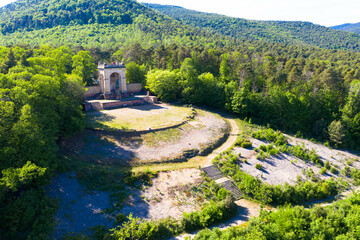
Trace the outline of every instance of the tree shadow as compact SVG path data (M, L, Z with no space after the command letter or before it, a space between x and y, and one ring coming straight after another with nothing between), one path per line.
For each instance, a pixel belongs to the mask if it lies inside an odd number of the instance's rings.
M127 106L127 108L143 111L159 110L162 109L169 109L166 107L154 104L146 104L144 105L139 105Z

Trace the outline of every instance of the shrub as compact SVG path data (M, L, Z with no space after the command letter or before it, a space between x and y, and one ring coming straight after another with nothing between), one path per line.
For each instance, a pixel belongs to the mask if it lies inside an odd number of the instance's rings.
M239 138L238 140L237 138L237 142L236 140L235 146L237 146L245 148L251 148L252 146L252 144L250 140L248 139L243 138Z
M184 213L183 217L181 221L181 225L186 232L191 232L200 228L204 228L209 226L217 222L219 222L232 216L236 213L233 202L228 196L224 201L217 203L211 202L200 211L201 212Z
M331 167L330 170L331 173L336 174L337 174L338 171L337 170L335 167Z
M252 147L252 143L249 141L247 142L243 142L241 146L244 148L251 148Z
M262 169L262 165L260 164L256 164L255 167L256 169L261 170Z
M326 161L324 165L324 167L328 170L330 170L331 166L329 162L330 161Z
M278 154L278 153L277 149L272 149L269 151L270 155L273 155L274 156Z
M118 224L119 224L125 221L126 219L126 218L125 214L121 213L120 212L117 216L116 214L115 221L116 219L115 223Z
M351 177L351 172L350 167L346 166L345 165L344 170L343 168L340 172L340 174L347 177Z
M257 156L256 154L256 159L261 160L265 160L265 156L260 154L258 154Z
M320 170L320 174L322 174L322 175L326 173L327 169L328 168L324 167Z
M227 197L225 196L231 195L231 193L225 189L224 188L220 188L217 192L216 197L217 195L217 199L221 201L225 199Z
M264 152L268 151L267 150L267 149L266 145L263 144L262 143L259 147L260 150Z
M288 146L287 148L286 144L282 145L281 145L279 149L280 149L280 151L284 153L288 153Z

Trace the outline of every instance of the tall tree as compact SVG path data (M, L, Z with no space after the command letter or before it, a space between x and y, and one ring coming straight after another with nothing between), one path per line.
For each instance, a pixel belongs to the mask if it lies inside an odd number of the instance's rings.
M85 51L80 51L72 58L73 60L73 69L72 73L79 76L82 80L87 86L90 86L94 84L94 81L96 69L96 64L94 63L94 59L91 56L89 52Z

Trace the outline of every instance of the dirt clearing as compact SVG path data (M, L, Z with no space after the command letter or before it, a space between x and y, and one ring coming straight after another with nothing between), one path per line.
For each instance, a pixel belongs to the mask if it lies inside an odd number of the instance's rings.
M306 174L312 170L316 176L322 179L334 178L339 177L339 171L346 166L360 168L359 157L351 153L339 150L331 149L320 144L313 143L307 140L296 138L286 135L288 137L290 145L304 145L308 150L315 149L320 158L324 162L328 161L332 166L336 166L338 172L334 174L328 171L324 174L320 174L321 168L310 161L306 162L291 155L282 153L276 156L272 156L264 160L260 160L256 159L257 152L252 149L246 149L238 147L233 148L236 154L240 153L243 158L247 159L247 163L241 163L240 167L243 171L248 173L266 183L274 185L287 183L292 184L296 184L298 176L303 180L307 179ZM253 148L258 148L262 144L269 144L265 141L261 141L256 139L250 139L252 143ZM255 168L256 164L261 164L262 168L261 171Z
M133 215L145 219L149 219L156 220L171 217L175 219L180 219L184 212L191 212L199 209L202 203L195 195L190 193L189 188L197 185L203 181L201 174L200 176L201 171L197 169L184 169L168 172L160 172L158 177L154 179L152 185L141 191L135 191L129 198L120 212L126 215L133 213Z
M160 131L152 131L145 133L114 131L97 131L87 130L82 135L65 140L62 145L63 149L75 155L79 158L88 161L110 164L115 164L126 165L130 163L161 162L176 159L184 159L185 153L188 153L187 158L195 156L198 152L219 141L225 135L228 130L228 126L224 119L215 114L201 110L197 110L198 113L195 119L181 126ZM161 118L162 114L157 117Z

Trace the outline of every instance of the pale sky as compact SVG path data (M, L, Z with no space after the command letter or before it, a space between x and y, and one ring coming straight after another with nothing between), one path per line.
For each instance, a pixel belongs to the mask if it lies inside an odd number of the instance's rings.
M247 19L262 20L278 20L295 21L293 20L307 21L326 26L331 26L346 23L355 23L360 22L360 13L359 15L360 4L360 0L140 0L144 2L164 4L181 6L190 9L206 12L218 13L234 17L238 17ZM16 0L0 0L0 6L3 6Z

